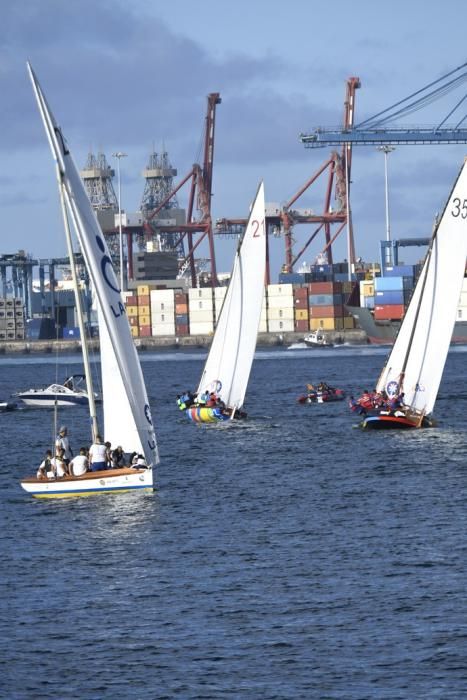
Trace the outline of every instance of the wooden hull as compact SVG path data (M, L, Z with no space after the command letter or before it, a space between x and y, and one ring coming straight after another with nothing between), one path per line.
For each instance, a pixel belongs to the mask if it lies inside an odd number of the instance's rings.
M72 477L68 476L57 479L38 479L34 477L26 477L20 482L23 489L35 498L60 498L76 496L85 496L103 493L118 493L136 490L154 490L152 469L134 469L126 467L118 469L111 469L103 471L89 472L79 477Z
M404 429L413 429L431 427L435 424L432 421L424 417L420 420L420 416L410 416L412 417L389 415L378 415L376 416L368 416L360 423L360 427L364 429L379 430Z

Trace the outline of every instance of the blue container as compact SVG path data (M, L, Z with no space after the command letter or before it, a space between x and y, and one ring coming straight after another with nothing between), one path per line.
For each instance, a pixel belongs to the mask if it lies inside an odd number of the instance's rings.
M397 265L399 266L385 267L383 270L383 274L386 278L388 276L395 277L400 276L412 277L415 275L415 271L416 265Z
M405 296L403 290L387 290L381 291L377 290L379 291L375 291L375 298L376 304L381 305L403 305L405 302Z
M188 325L188 314L175 314L175 324L178 325Z
M413 277L405 277L400 276L396 277L378 277L374 279L375 291L396 291L409 290L413 288L414 282Z
M57 333L55 321L51 318L38 318L36 319L28 319L26 322L26 338L32 340L47 340L57 338Z
M278 279L279 284L304 284L304 274L296 273L280 273Z
M308 298L310 306L338 306L343 304L343 299L342 294L333 294L335 295L327 294L310 294Z

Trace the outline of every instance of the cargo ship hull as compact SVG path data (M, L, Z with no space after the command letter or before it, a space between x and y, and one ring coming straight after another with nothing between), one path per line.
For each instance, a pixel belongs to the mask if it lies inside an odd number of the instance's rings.
M375 321L370 310L362 307L354 307L348 306L347 308L354 318L357 324L366 334L368 338L368 342L372 344L389 345L393 344L401 325L401 320L385 321ZM455 325L451 342L459 344L467 344L467 321L458 321Z

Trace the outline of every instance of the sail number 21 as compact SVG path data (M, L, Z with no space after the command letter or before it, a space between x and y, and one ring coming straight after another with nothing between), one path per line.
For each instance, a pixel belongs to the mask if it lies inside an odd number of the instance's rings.
M463 219L467 218L467 199L463 199L462 204L460 198L455 197L452 202L453 206L451 213L453 217L457 217L461 216Z

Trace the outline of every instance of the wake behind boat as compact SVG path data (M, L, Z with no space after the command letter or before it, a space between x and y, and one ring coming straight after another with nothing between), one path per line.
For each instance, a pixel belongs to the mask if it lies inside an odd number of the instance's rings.
M144 456L144 468L109 469L87 472L80 476L66 476L55 478L26 477L21 482L22 488L35 497L59 497L134 490L153 490L153 467L159 460L156 440L144 380L121 294L105 238L99 225L64 137L52 114L32 69L28 63L30 77L56 165L57 177L66 239L72 274L81 337L85 338L83 316L75 266L69 218L72 220L98 303L105 439L115 445L122 445L126 453L135 452ZM97 418L87 345L84 341L81 346L87 384L93 443L99 440Z
M242 410L254 356L263 300L266 266L266 237L264 185L262 181L258 188L244 235L237 249L230 281L221 310L213 339L196 394L196 402L190 406L188 393L178 399L178 405L186 414L189 419L195 422L217 422L246 417L246 413Z
M449 197L440 220L434 230L422 270L393 347L376 387L376 392L388 404L382 410L363 419L361 427L368 429L411 428L429 427L434 423L431 416L436 400L456 319L457 306L463 282L467 252L467 159L463 165Z
M29 406L42 407L69 406L84 405L89 406L89 400L87 391L85 385L85 376L81 374L75 374L67 378L63 384L52 384L45 388L32 388L26 391L14 393L14 397L20 399L25 404ZM100 397L94 393L95 401L99 401Z

